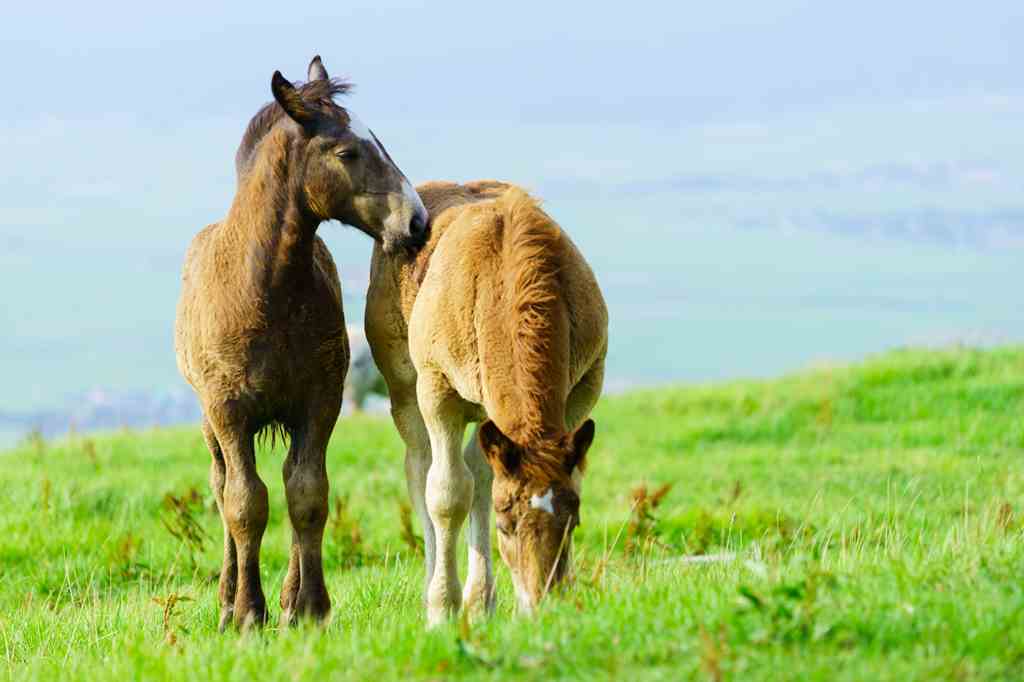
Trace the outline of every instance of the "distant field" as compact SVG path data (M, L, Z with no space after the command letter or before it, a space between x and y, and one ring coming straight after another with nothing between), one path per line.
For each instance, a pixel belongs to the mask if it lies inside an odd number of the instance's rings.
M329 628L217 634L216 583L222 531L206 485L208 458L197 429L127 432L55 442L32 441L0 456L0 650L7 679L393 679L426 678L805 680L1024 680L1024 347L988 351L895 352L852 367L825 368L773 381L662 389L603 399L595 415L599 430L586 477L575 583L530 621L513 616L510 580L498 558L499 607L491 621L424 630L420 606L422 561L403 538L400 508L405 499L401 446L389 420L367 417L342 419L331 444L332 513L324 552L335 614ZM280 474L281 452L261 454L260 469L271 490L271 520L263 548L263 577L274 619L289 537ZM657 506L634 503L633 490L645 485L649 495L665 484L673 485ZM171 512L166 495L177 496L185 512Z

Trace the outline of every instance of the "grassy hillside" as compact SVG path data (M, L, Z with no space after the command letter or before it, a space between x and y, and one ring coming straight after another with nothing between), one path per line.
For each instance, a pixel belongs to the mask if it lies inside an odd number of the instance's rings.
M401 522L405 497L400 444L388 420L350 417L339 422L329 453L333 503L325 552L335 617L328 628L218 635L215 573L219 567L220 527L206 484L208 458L196 429L129 432L49 443L36 440L0 457L0 654L10 679L300 679L328 674L336 679L489 678L964 680L1022 679L1024 671L1024 348L989 351L897 352L848 368L825 368L771 382L659 389L604 399L595 414L599 435L590 456L577 549L577 580L531 621L513 617L509 577L498 559L499 613L485 624L457 623L426 633L420 609L422 564ZM271 490L271 519L263 549L264 582L274 618L289 537L280 478L281 452L265 452L259 466Z

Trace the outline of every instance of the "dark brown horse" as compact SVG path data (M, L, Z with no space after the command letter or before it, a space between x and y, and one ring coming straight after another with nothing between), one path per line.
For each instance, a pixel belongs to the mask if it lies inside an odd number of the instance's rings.
M236 156L239 183L228 217L197 234L186 256L174 335L179 369L198 394L204 414L202 431L213 458L210 479L224 526L224 559L220 579L221 629L232 621L241 627L266 621L267 610L259 573L259 549L268 518L268 493L256 470L254 438L263 429L283 430L291 437L283 474L293 536L288 571L281 594L282 620L289 623L299 616L325 617L331 609L322 571L321 544L329 504L325 450L340 410L349 354L339 278L326 246L315 234L324 220L337 219L368 233L388 251L417 249L426 238L427 212L415 191L371 131L332 99L350 86L329 78L318 57L310 65L308 83L297 88L275 71L271 85L275 100L251 120Z

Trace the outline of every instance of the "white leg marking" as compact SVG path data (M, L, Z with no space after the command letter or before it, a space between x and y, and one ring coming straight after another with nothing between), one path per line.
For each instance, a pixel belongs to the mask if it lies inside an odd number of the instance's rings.
M476 608L481 607L487 614L492 611L494 605L492 555L490 537L491 486L493 477L490 467L479 448L476 431L475 430L464 452L464 458L474 478L474 494L472 506L469 513L469 564L467 577L463 592L463 608L471 607Z
M436 394L447 389L447 379L421 372L417 380L418 401L429 434L432 458L427 476L425 494L427 510L434 526L437 546L434 572L427 590L427 620L429 625L437 625L459 610L462 598L456 551L460 532L472 503L474 488L473 477L463 458L462 443L466 421L458 408Z
M412 205L416 214L420 216L424 220L428 220L428 212L420 197L408 179L405 179L403 185L403 195Z

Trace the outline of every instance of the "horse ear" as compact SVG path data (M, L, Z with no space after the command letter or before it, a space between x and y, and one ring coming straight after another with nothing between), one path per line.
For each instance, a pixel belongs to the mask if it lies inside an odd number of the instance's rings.
M511 476L518 470L521 460L519 450L511 440L503 434L493 421L487 420L481 425L478 435L478 441L481 449L492 468L497 471L499 466L506 476Z
M316 118L316 114L303 99L300 94L295 88L279 71L275 71L272 78L271 88L275 99L288 116L303 127L307 128L313 124Z
M307 80L311 82L318 80L328 80L329 76L327 71L322 62L320 55L316 55L309 64Z
M585 470L586 462L586 455L593 442L596 431L596 427L593 419L587 419L576 431L572 436L573 446L572 451L566 462L566 468L571 473L578 467L581 473Z

